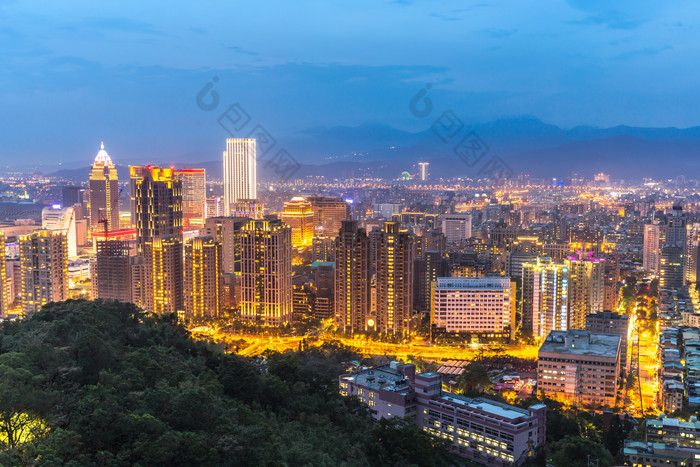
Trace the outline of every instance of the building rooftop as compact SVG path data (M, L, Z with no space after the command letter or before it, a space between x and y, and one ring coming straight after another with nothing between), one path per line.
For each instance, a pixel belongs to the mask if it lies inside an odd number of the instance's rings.
M401 393L408 393L410 389L407 379L401 370L393 368L387 365L387 366L373 368L365 370L343 377L345 380L374 389L380 389Z
M441 399L483 411L493 415L508 419L512 421L522 417L526 417L530 416L529 410L516 407L482 398L469 398L449 393L443 393Z
M619 335L615 335L592 333L588 331L574 330L568 331L551 331L541 346L538 353L555 353L586 356L615 357L619 350L621 338Z

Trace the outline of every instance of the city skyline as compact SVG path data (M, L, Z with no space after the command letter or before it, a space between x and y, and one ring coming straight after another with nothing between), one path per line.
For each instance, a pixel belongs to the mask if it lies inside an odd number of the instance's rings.
M347 2L178 3L150 2L40 4L0 0L0 102L0 286L0 465L296 465L560 467L700 466L700 92L696 85L699 8L688 0L567 0L544 2L390 0Z

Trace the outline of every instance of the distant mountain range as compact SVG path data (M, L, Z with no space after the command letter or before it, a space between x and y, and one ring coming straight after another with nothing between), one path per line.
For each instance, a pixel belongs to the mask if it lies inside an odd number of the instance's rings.
M385 178L399 178L402 172L418 173L417 162L430 162L430 177L476 176L481 165L493 155L498 155L509 165L515 174L527 173L534 177L566 177L574 172L587 177L599 172L610 173L614 178L639 179L643 177L672 178L682 174L689 178L700 178L700 127L679 128L647 128L623 126L599 128L585 126L563 129L530 117L497 120L479 125L465 125L457 135L446 142L437 135L443 128L437 123L435 132L430 126L432 122L426 121L427 130L419 132L409 132L380 124L365 124L355 127L314 128L299 132L278 142L302 164L295 176L320 175L342 178L369 175ZM489 148L488 154L473 167L466 166L455 154L454 148L463 136L473 131ZM174 165L206 168L211 178L222 178L222 161L175 163ZM89 171L85 169L63 170L52 174L75 180L85 180ZM128 178L128 168L118 167L120 180ZM260 172L261 179L275 174L261 166Z

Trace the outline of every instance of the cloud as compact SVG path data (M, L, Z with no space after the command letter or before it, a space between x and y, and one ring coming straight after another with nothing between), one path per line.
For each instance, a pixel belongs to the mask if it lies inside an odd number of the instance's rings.
M625 52L612 57L616 60L622 60L620 61L628 60L639 57L648 56L652 56L657 55L665 51L670 50L673 48L671 45L665 45L661 47L646 47L642 49L634 50Z
M254 56L258 56L260 54L259 53L252 51L244 49L238 46L227 46L227 49L232 50L238 53L246 55Z
M508 29L493 28L489 28L482 31L494 39L498 39L507 38L513 35L517 32L517 29Z
M569 24L580 25L597 25L606 26L612 29L628 30L635 29L648 21L646 19L634 18L632 16L616 11L604 11L597 14L588 16L580 20L573 20L568 22Z

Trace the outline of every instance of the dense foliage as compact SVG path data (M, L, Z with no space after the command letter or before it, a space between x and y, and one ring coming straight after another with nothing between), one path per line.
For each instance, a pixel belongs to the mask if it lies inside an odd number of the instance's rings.
M69 301L49 305L24 322L3 324L0 334L0 465L84 466L89 465L129 466L240 465L449 465L453 460L442 441L430 437L403 419L372 423L365 408L355 398L343 398L337 394L337 376L341 370L340 362L357 358L349 349L331 345L302 352L270 355L266 361L252 361L224 353L214 344L193 341L173 317L148 317L132 305L110 302Z

